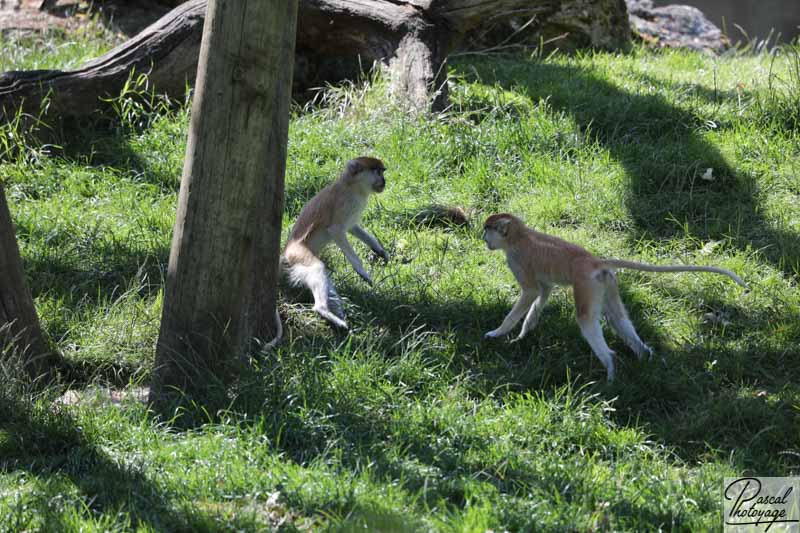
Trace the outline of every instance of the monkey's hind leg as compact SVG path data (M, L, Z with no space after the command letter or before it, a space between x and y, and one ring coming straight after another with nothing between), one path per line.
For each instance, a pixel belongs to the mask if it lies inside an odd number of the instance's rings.
M317 259L311 265L295 265L291 271L291 278L293 282L307 286L312 293L314 300L314 311L335 326L344 329L349 329L344 319L331 310L331 306L342 315L341 302L328 277L323 262Z
M600 315L602 310L606 285L603 279L594 278L587 281L574 284L574 293L577 317L577 321L583 336L589 344L595 354L607 370L607 381L612 382L615 376L614 353L607 344L604 338L600 321Z
M328 294L327 303L328 309L337 316L343 319L344 317L344 310L342 300L329 278L327 280L327 296Z
M646 355L648 359L652 357L653 353L652 349L640 339L628 315L620 296L616 278L612 273L609 281L606 287L604 312L606 319L611 326L636 355L640 360Z
M340 300L332 284L323 270L322 277L322 282L313 284L315 285L310 287L315 301L314 311L334 325L340 328L348 329L348 325L342 317L338 316L343 314Z

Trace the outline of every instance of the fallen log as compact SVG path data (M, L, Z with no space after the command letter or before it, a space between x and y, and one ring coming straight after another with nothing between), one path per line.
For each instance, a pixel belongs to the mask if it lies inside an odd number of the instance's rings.
M627 24L627 14L623 0L300 0L293 88L295 92L358 75L375 62L387 65L394 93L414 109L442 109L447 103L446 68L447 55L466 34L484 25L511 18L538 17L541 21L572 9L590 18L594 12L619 11ZM102 100L117 96L133 73L146 73L151 87L160 94L182 100L187 85L194 82L207 0L191 0L178 6L134 37L105 54L72 71L13 71L0 74L0 122L9 120L17 111L40 117L53 127L63 118L91 116L103 108ZM245 55L232 59L242 62L251 61Z

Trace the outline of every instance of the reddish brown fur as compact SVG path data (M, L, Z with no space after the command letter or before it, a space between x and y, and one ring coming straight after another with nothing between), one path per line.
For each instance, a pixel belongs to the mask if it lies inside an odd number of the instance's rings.
M326 186L311 199L303 208L291 232L284 255L291 261L300 251L290 245L296 242L304 242L316 229L328 227L335 223L342 223L341 216L347 214L352 203L354 179L361 170L385 170L385 166L380 159L369 157L359 157L350 161L358 163L359 167L355 168L347 168L343 171L338 180ZM296 259L300 261L305 261L304 254Z
M498 328L485 334L491 338L507 334L524 315L525 321L517 340L521 339L535 324L554 284L572 285L577 317L581 332L605 367L609 381L614 377L613 353L605 342L600 324L600 317L605 315L611 325L640 358L653 352L638 336L619 296L614 267L660 272L703 271L726 275L741 285L743 281L732 272L721 268L689 265L651 265L622 260L597 258L582 247L527 227L521 219L507 213L489 216L484 225L484 237L490 249L501 249L506 252L507 263L521 286L522 292L518 301Z
M364 156L353 159L357 162L365 169L380 169L385 170L384 163L379 159L371 157Z
M451 226L469 226L469 214L463 208L456 206L447 206L432 204L417 211L413 214L412 219L415 223L427 225L431 226L438 225L446 227Z
M304 206L291 232L283 254L283 266L293 283L305 285L311 290L315 300L315 310L337 326L346 327L346 322L329 309L329 303L341 311L335 289L328 278L323 264L319 257L321 250L332 241L339 247L358 274L371 285L373 281L347 239L348 232L369 246L379 256L388 259L388 255L376 238L358 224L370 194L382 192L385 186L384 165L378 158L360 157L349 161L338 179L325 187Z
M553 283L574 285L576 281L584 279L594 271L602 267L602 263L589 252L580 246L551 235L538 232L526 226L522 220L508 213L489 216L483 227L497 228L498 223L505 222L505 239L509 246L507 252L524 270L517 279L522 288L534 288L539 281L547 281Z

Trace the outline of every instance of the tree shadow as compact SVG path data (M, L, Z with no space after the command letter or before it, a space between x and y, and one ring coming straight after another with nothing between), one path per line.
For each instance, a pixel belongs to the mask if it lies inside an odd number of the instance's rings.
M758 250L762 256L787 275L797 278L800 274L800 236L794 232L777 227L764 218L758 184L753 176L737 170L714 145L703 138L702 133L707 126L703 117L671 104L662 95L627 91L603 79L590 69L579 66L500 58L484 59L478 58L466 64L454 63L454 68L467 79L499 86L525 95L533 102L546 102L554 111L567 113L586 135L608 151L623 166L630 181L624 202L636 226L631 240L636 241L642 238L668 239L688 232L697 239L727 238L736 248ZM701 177L709 167L713 169L713 180L709 181ZM733 97L703 93L704 98Z
M69 302L81 302L90 306L97 305L117 297L135 284L136 291L143 297L154 297L161 289L170 250L164 246L154 248L130 246L121 242L110 242L98 240L87 244L83 251L59 249L58 244L40 253L27 254L22 262L34 297L44 294ZM18 234L28 230L23 224L18 224ZM84 259L90 254L96 259L90 262Z
M71 241L44 246L35 246L23 257L23 265L33 298L43 298L71 312L50 313L46 322L46 335L65 346L75 342L76 335L79 339L82 332L74 330L73 316L91 315L98 312L113 312L117 305L128 306L132 295L136 301L151 302L163 288L169 252L166 246L153 247L151 243L136 243L102 238L86 239L79 243ZM142 372L143 368L135 362L111 357L107 360L72 358L63 359L60 370L63 379L77 383L89 383L100 379L108 383L124 386L134 377ZM33 239L41 239L35 232L40 230L17 224L18 235L33 235Z
M370 464L370 477L402 481L402 489L419 496L420 506L431 508L445 502L459 509L467 505L468 495L463 480L475 480L493 485L500 494L524 497L534 488L545 491L566 487L563 498L570 499L580 482L554 462L553 468L515 469L476 459L476 451L495 447L497 435L489 431L453 435L450 427L438 425L433 417L425 425L407 431L398 427L397 417L389 394L384 417L364 407L364 403L374 400L359 395L359 384L332 391L327 382L332 370L329 352L370 353L391 361L402 358L408 348L403 341L418 334L421 342L408 342L420 351L426 370L443 376L441 380L465 386L470 397L503 403L512 392L540 391L542 398L557 398L562 387L592 379L598 382L585 388L585 395L609 399L619 395L621 387L605 385L605 372L579 334L571 306L553 302L545 311L540 324L523 342L510 345L502 339L483 340L482 333L497 326L510 307L510 302L492 300L480 302L467 298L448 302L408 293L398 295L375 293L355 284L342 283L338 288L350 300L348 319L356 329L351 337L305 338L263 358L254 379L232 407L237 412L264 413L258 427L281 454L299 465L310 464L331 453L338 467L357 474ZM637 499L622 499L618 514L638 517L652 524L686 520L666 510L661 515ZM620 370L619 381L636 381L639 372L650 372L648 363L637 363L632 353L619 351L618 358L627 361ZM421 402L430 402L425 383L415 384L412 376L398 376ZM385 446L389 441L403 449L401 457ZM506 528L526 531L532 524L518 523ZM287 321L287 338L291 339L295 316ZM455 346L441 347L437 338L445 337ZM591 443L581 442L580 447L591 456ZM376 325L358 332L358 323ZM302 413L314 413L311 422ZM694 399L685 397L686 406Z
M61 144L51 150L54 155L77 164L101 169L108 167L123 171L119 175L124 179L156 186L164 193L177 193L180 187L181 169L176 173L153 167L131 144L129 136L143 133L150 125L150 120L145 121L133 128L122 128L117 121L101 121L96 119L86 124L69 124L61 127L65 130L59 133Z
M186 530L192 519L175 509L170 502L170 496L150 481L136 465L127 465L115 460L89 439L82 428L67 411L53 408L37 408L4 394L0 398L0 433L4 438L0 439L0 473L26 472L42 480L46 492L50 488L55 495L63 493L63 489L51 483L63 475L80 491L80 498L90 514L112 516L124 511L134 529L142 527L158 531ZM61 514L53 508L42 507L44 529L52 531L71 529L61 522Z
M608 415L622 427L634 424L676 450L677 455L687 462L704 461L712 451L720 459L736 454L740 464L755 471L775 474L796 467L792 457L776 458L775 454L800 428L800 418L793 412L793 399L800 396L799 375L794 370L785 346L776 346L763 336L752 337L752 329L763 329L778 321L800 324L800 315L793 311L755 313L732 302L719 300L702 290L675 289L675 297L698 302L695 313L717 312L720 319L710 318L697 328L697 339L676 350L674 338L666 339L643 319L645 305L621 285L622 297L643 340L655 348L656 358L640 361L606 325L605 334L612 349L616 351L617 379L612 385L605 382L605 371L579 333L571 298L554 297L545 309L539 324L521 343L509 344L507 339L484 340L483 333L499 325L512 303L501 297L476 298L459 295L446 300L413 288L372 292L355 280L336 284L340 294L347 298L348 321L355 329L351 338L344 334L314 335L295 342L280 360L267 359L251 405L241 407L245 412L269 404L275 427L269 431L280 437L282 451L302 465L331 447L331 431L347 442L353 469L365 462L364 450L374 450L379 442L390 437L391 429L379 420L360 416L361 406L345 402L328 404L334 414L327 429L292 426L294 408L281 385L281 373L288 372L286 379L310 380L301 386L311 395L320 395L318 377L329 371L324 352L345 349L381 354L386 359L400 359L406 350L403 340L416 331L425 336L424 363L446 374L449 381L465 383L476 397L491 396L500 400L508 394L539 390L546 396L571 383L589 383L588 393L614 400L615 411ZM463 469L456 449L448 463L432 454L426 437L409 448L419 460L438 468ZM285 323L289 340L295 327L309 333L306 321L314 312L307 308L308 317L289 316ZM389 475L410 478L389 459L371 456ZM303 369L286 370L281 365L301 353ZM764 392L759 397L739 397L751 384ZM458 498L443 487L442 494L458 505ZM439 348L437 339L445 338L452 348ZM499 490L513 490L498 481ZM800 330L786 334L796 339ZM417 394L426 395L423 385ZM431 493L431 505L438 494ZM359 324L370 324L364 331Z
M32 246L23 258L24 268L34 297L46 293L69 302L98 303L118 295L121 290L127 289L137 276L144 280L138 290L142 296L153 296L160 290L169 254L168 246L145 239L139 240L128 236L123 240L112 234L103 233L95 228L77 237L67 231L52 233L43 227L15 219L16 232L19 240L41 243L45 246ZM164 193L177 192L180 180L156 170L131 146L128 133L115 129L113 124L90 118L86 124L68 123L58 134L58 144L48 147L49 155L84 167L109 168L120 171L119 176L137 183L145 183L159 187ZM27 191L23 183L23 191L29 196L39 200L43 199L37 190ZM94 191L90 189L86 194L90 196ZM149 236L145 230L142 235Z

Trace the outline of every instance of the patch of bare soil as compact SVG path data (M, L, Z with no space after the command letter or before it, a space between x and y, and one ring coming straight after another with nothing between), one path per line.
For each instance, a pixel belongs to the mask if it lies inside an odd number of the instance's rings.
M119 390L102 387L91 387L87 389L72 389L68 390L61 396L55 400L55 404L66 406L74 406L86 404L95 405L111 404L116 405L122 405L126 402L130 401L142 403L146 403L149 395L149 387L136 387Z
M41 31L53 27L57 27L66 28L68 20L40 10L41 0L0 0L0 32L4 32L16 30L25 31Z
M96 16L99 21L114 31L131 37L168 12L176 2L152 0L117 0L95 1L71 0L0 0L0 33L12 31L42 31L52 28L59 28L69 31L88 23Z

